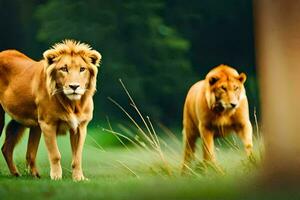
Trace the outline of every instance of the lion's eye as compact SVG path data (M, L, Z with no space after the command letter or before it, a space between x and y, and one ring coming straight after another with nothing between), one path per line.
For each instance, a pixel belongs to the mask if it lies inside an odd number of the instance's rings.
M221 86L222 90L227 91L227 88L225 86Z
M87 69L85 67L81 67L80 70L80 72L83 72Z
M236 91L240 88L236 86L235 86L234 89L234 91Z
M68 68L65 66L66 67L61 67L60 70L64 72L68 72Z

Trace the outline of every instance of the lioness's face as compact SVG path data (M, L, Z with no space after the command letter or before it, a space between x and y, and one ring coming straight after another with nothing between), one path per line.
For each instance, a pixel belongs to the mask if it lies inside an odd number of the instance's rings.
M65 55L56 63L55 71L55 75L56 87L57 89L62 91L66 96L68 98L71 100L79 100L86 91L87 90L90 78L90 74L89 65L83 60L81 56L77 55L73 56Z
M244 91L243 84L244 83L246 79L246 75L242 73L237 77L212 77L209 79L210 91L211 94L209 100L210 106L213 111L217 112L221 112L231 110L238 108L241 97L244 95Z

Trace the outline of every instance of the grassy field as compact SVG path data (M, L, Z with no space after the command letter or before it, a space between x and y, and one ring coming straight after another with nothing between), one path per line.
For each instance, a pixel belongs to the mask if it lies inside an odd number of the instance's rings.
M76 183L72 181L70 167L71 157L69 136L58 137L59 146L62 155L63 181L51 181L49 177L49 164L44 143L42 140L38 154L38 166L42 175L42 179L33 179L28 173L25 166L25 154L28 134L25 135L22 141L15 150L15 160L23 177L15 178L10 176L4 159L0 155L0 199L39 199L43 198L50 199L144 199L249 199L257 197L255 193L249 191L249 187L256 176L260 162L259 141L255 142L255 156L257 160L253 162L247 160L239 140L233 137L217 141L217 154L219 165L215 167L201 164L201 147L197 152L197 160L191 170L191 175L184 177L180 176L180 165L182 152L180 139L170 133L161 133L159 150L135 137L134 141L141 141L136 146L129 143L119 146L111 147L107 144L117 140L114 135L99 127L90 129L83 155L83 166L85 174L89 179L89 181ZM265 197L274 197L273 193L263 193ZM1 145L5 137L1 136Z

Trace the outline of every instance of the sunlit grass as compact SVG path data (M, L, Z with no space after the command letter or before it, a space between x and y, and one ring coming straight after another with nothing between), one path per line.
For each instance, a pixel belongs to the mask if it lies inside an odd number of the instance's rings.
M82 198L111 199L130 199L133 197L144 199L160 199L164 198L171 199L193 199L200 197L219 199L224 195L229 200L231 196L238 198L243 191L245 186L255 175L256 171L256 167L248 162L242 148L238 150L227 147L227 144L221 142L217 146L217 156L219 164L222 168L225 174L221 175L213 169L209 167L201 169L201 141L198 142L197 160L191 165L192 174L183 178L180 174L180 166L182 155L180 137L175 136L177 140L171 139L163 132L159 132L163 139L161 139L161 150L172 173L171 177L168 171L166 171L165 164L156 151L126 143L127 148L121 145L118 147L110 147L104 146L100 148L94 143L109 133L97 129L90 129L84 151L83 160L83 167L85 174L91 181L80 183L74 183L71 178L71 154L69 141L69 137L58 137L59 145L62 156L63 176L63 180L57 182L49 180L49 164L45 147L42 140L38 155L38 164L42 177L39 181L30 177L25 167L25 159L26 139L24 138L21 143L16 149L15 156L15 160L23 176L19 178L12 178L9 173L2 157L0 159L0 193L1 197L6 197L10 194L11 197L20 197L34 199L38 199L50 195L53 199L73 198L78 199Z

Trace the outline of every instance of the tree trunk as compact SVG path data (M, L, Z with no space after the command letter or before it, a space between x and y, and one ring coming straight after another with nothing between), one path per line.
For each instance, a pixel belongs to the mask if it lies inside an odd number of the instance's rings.
M266 148L263 170L263 180L270 186L285 186L289 187L299 182L300 178L300 0L254 0L254 6L257 64L259 71L259 79L261 88L262 108L262 129L265 139L265 150Z

